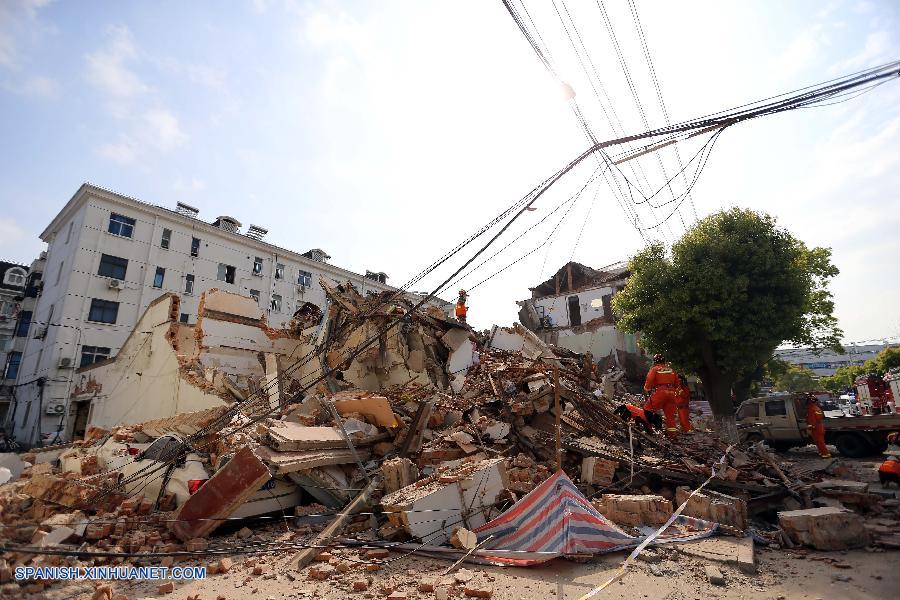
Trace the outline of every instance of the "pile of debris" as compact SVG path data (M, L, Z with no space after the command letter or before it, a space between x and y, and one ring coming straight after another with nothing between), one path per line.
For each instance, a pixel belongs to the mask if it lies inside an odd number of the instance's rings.
M639 402L640 381L612 365L601 368L585 357L550 347L521 326L478 333L435 310L413 311L413 302L385 293L363 297L350 284L334 287L323 284L330 301L327 315L312 315L307 334L320 361L317 369L304 368L306 381L322 380L288 402L250 401L112 429L91 429L83 441L59 452L60 471L48 461L28 463L17 480L0 488L0 521L4 538L32 550L51 547L71 549L71 557L8 549L0 566L0 591L14 591L9 571L17 565L151 563L193 558L210 548L209 534L230 520L294 509L295 529L273 533L282 549L312 544L293 561L299 567L319 556L323 545L348 542L346 535L373 546L386 541L458 548L458 557L485 541L473 533L551 477L559 466L598 512L630 535L643 535L641 527L664 524L679 504L688 501L683 515L718 524L720 531L742 537L752 530L758 542L789 547L805 544L823 550L871 544L896 547L899 504L882 501L859 486L835 480L840 464L831 460L803 469L781 462L762 446L732 450L708 431L673 440L628 427L612 410L623 401ZM329 561L327 555L309 575L319 579L365 565ZM212 572L229 570L225 559L207 565ZM248 538L255 533L245 527L236 534ZM711 477L702 493L689 493ZM378 340L360 353L366 340ZM863 523L860 512L874 518ZM257 551L272 551L262 542Z

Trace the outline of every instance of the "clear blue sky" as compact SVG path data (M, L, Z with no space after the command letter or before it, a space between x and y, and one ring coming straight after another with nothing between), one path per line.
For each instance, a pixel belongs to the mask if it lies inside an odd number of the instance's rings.
M0 5L0 257L27 262L42 248L37 235L84 180L167 207L180 200L199 207L205 219L227 214L270 229L269 240L300 251L321 246L343 267L386 271L395 285L405 281L587 146L557 83L548 76L498 0L453 2L80 2L5 0ZM833 284L840 321L849 341L900 335L900 80L850 102L785 114L729 128L719 141L691 197L698 216L733 204L768 211L808 244L832 247L841 274ZM855 1L663 2L636 1L671 120L690 119L900 57L900 3ZM476 326L515 321L518 300L570 258L597 267L629 257L643 242L606 186L596 186L577 201L552 240L472 292L470 313ZM644 129L595 2L556 2L561 11L568 7L626 131ZM526 5L564 79L572 85L598 137L613 135L551 3L530 0ZM606 0L607 10L651 127L664 124L626 2ZM460 284L469 287L540 245L562 210ZM521 226L534 225L583 183L589 172L577 172L526 215ZM694 218L687 203L665 225L647 235L667 241L678 237ZM663 180L654 156L640 162L651 190ZM645 226L668 213L644 208L640 214ZM672 152L661 155L670 176L676 169ZM698 146L681 151L686 160Z

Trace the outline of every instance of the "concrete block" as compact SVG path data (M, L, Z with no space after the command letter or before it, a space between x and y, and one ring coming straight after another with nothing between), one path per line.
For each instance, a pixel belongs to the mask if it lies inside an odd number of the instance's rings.
M860 515L834 507L823 507L802 510L778 512L780 526L794 543L808 545L820 550L842 550L852 548L863 547L869 544L870 536Z
M709 582L714 585L721 586L726 586L726 581L724 575L721 570L714 566L710 565L705 565L704 570Z
M747 574L757 574L757 564L755 560L755 549L752 537L748 536L744 538L721 537L709 538L696 541L678 544L674 546L677 550L689 555L738 567L741 571Z

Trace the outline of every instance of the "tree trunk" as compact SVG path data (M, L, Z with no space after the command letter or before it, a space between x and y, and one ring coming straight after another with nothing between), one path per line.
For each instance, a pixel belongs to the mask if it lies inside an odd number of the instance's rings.
M735 407L731 396L733 378L722 372L714 369L705 368L700 371L704 392L712 410L717 432L721 439L730 443L735 443L739 441L735 418Z

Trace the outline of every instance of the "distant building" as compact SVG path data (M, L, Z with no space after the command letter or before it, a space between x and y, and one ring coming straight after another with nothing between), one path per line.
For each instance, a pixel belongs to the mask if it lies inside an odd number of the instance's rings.
M862 365L868 360L873 359L880 352L893 344L883 344L847 345L844 353L836 353L830 350L824 350L817 354L808 348L791 348L779 349L775 351L775 356L786 362L804 367L811 370L816 376L832 376L837 369L852 365Z
M71 439L74 424L87 422L88 402L70 401L75 369L114 357L150 304L165 293L174 293L180 297L178 321L184 323L195 323L201 292L216 288L255 298L272 327L281 327L307 302L325 309L325 294L319 283L320 276L335 282L352 282L361 293L389 290L380 271L372 278L329 264L329 255L319 248L301 254L264 241L267 229L251 224L243 234L239 220L223 215L210 222L199 219L197 209L180 202L171 210L88 184L83 184L39 236L48 245L43 273L43 288L32 315L28 337L12 368L17 378L15 419L7 424L24 446ZM15 281L21 281L15 293L22 294L26 274L23 266Z
M23 265L0 260L0 365L3 369L0 375L0 423L2 423L11 401L15 379L20 366L22 354L14 350L14 340L23 328L27 331L31 313L23 311L24 292L26 287L28 268Z
M580 353L591 352L596 359L609 355L614 349L639 354L636 336L619 330L615 327L611 304L613 296L625 286L629 273L624 263L616 264L597 270L575 262L570 262L559 269L555 275L546 281L532 288L532 298L518 302L520 322L545 342Z

